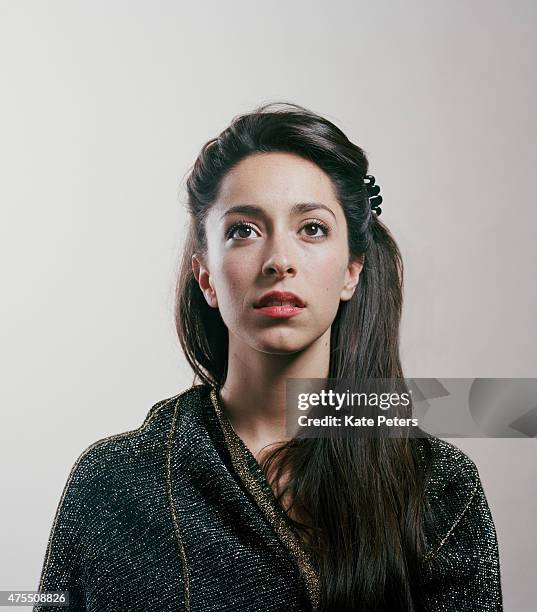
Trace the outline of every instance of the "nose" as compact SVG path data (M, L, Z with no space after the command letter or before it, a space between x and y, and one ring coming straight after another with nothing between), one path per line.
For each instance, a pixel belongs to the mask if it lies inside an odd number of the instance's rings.
M288 257L282 254L272 254L270 258L264 263L262 271L264 275L283 277L287 275L296 276L296 267L290 262Z

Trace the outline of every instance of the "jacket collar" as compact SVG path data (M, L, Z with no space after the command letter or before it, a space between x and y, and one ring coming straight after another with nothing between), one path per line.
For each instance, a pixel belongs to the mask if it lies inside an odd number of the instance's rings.
M211 399L211 386L198 384L179 397L175 404L167 437L165 470L167 492L174 532L181 560L186 609L196 609L205 602L208 593L218 594L219 602L224 595L221 590L223 575L226 581L226 593L231 609L240 601L242 606L251 599L252 607L260 600L260 588L270 595L270 601L281 600L282 608L293 610L293 599L299 609L309 601L316 607L316 595L314 577L304 563L305 556L293 543L291 529L282 519L283 510L274 504L275 498L261 468L238 436L232 437L220 412ZM305 590L295 589L301 576Z

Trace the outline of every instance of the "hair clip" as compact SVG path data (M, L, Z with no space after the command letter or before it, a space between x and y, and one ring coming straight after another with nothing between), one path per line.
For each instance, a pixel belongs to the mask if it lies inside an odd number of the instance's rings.
M378 195L380 192L380 186L375 184L375 177L372 175L366 175L364 181L368 195L369 202L370 202L371 209L375 211L378 217L383 210L379 207L383 200L382 196Z

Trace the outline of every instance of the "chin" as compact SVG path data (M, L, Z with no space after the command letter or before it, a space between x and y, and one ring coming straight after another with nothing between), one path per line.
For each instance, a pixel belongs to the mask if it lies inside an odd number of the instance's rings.
M255 349L263 353L285 355L296 353L306 348L313 341L292 330L284 331L274 331L268 333L264 333L257 336L252 345Z

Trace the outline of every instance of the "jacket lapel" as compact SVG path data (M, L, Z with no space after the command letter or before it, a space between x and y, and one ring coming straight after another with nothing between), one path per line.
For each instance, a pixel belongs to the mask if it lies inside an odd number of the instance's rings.
M300 571L292 555L279 539L272 526L233 469L233 461L225 443L224 435L215 412L211 408L208 385L198 385L180 399L176 407L168 436L166 470L171 514L183 571L186 610L207 610L227 612L240 609L287 610L307 610L308 599L304 588L296 588L300 581Z

